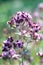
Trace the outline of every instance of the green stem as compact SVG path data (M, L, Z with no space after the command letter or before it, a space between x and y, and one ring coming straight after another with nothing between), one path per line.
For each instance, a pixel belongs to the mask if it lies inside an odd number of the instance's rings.
M22 65L23 65L23 58L24 58L22 53Z

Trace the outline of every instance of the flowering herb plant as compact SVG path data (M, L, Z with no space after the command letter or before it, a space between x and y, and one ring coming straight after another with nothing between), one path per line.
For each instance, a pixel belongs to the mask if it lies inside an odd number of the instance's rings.
M18 60L19 58L22 58L22 65L24 65L24 64L23 62L25 57L27 57L27 59L29 62L32 62L33 59L32 59L32 57L31 57L31 51L29 49L27 49L28 45L32 41L32 42L35 41L36 42L40 41L41 39L43 39L42 35L39 32L41 28L40 25L38 23L32 21L32 16L28 13L27 12L17 12L15 15L12 16L11 20L7 22L8 26L9 26L14 29L16 28L17 29L18 33L17 32L13 34L19 35L22 37L18 40L15 41L14 38L10 36L7 38L8 39L3 42L3 47L2 47L2 55L0 55L3 59L17 59ZM24 37L27 38L26 40L24 39ZM27 44L27 45L24 45ZM40 54L38 53L40 55ZM25 40L25 41L24 40Z

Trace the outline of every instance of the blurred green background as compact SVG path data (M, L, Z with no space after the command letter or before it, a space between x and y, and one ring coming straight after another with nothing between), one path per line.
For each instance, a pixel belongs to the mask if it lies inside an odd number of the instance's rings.
M37 5L41 2L43 2L43 0L0 0L0 39L3 38L3 34L2 36L3 32L3 29L5 30L7 30L3 28L6 28L8 28L7 23L8 20L10 20L11 16L17 12L18 11L26 11L30 13L31 13L36 9Z

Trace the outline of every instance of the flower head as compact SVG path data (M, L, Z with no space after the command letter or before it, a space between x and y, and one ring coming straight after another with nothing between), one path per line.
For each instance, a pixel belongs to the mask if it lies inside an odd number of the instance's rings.
M17 41L13 43L15 49L16 48L19 47L17 48L22 48L23 46L23 42L18 40Z
M24 30L22 31L26 30L27 27L29 27L30 20L32 20L32 19L31 15L26 12L17 12L16 15L13 16L9 22L8 20L8 24L12 27L14 28L14 26L17 27L20 32L22 32L19 30Z
M11 42L7 41L5 43L4 41L4 46L9 48L9 50L12 46Z
M9 58L8 57L8 52L3 52L2 54L2 58L5 59Z
M8 41L13 42L13 38L9 36L7 40Z
M19 56L14 49L11 48L9 51L9 57L16 59L18 59Z
M2 51L8 51L9 50L8 47L4 46L2 49Z
M43 3L40 3L38 6L39 10L43 11Z

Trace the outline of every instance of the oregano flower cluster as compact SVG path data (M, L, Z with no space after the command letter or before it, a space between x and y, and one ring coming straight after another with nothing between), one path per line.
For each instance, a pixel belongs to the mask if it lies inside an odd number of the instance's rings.
M31 39L35 40L39 40L38 41L42 38L41 37L39 34L39 30L41 29L38 23L32 21L32 17L29 13L25 12L17 12L16 14L12 16L10 21L7 22L8 26L12 27L10 28L15 28L20 32L22 37L23 37L23 35L27 34L28 32L31 37ZM8 39L4 41L4 43L2 49L2 57L5 58L18 58L18 56L19 56L15 50L17 47L17 49L20 48L20 49L24 48L23 43L24 45L24 42L20 40L13 41L15 40L11 37L8 37ZM23 51L24 51L24 50L23 49Z
M19 55L17 55L16 51L14 49L18 47L19 48L23 48L23 42L19 40L18 40L14 42L13 38L12 37L8 37L8 39L3 42L2 53L2 58L6 59L7 58L16 58L16 60Z
M14 28L14 27L18 28L16 29L20 31L18 32L21 32L22 35L24 35L28 33L29 33L31 37L35 40L38 40L36 39L40 40L40 35L38 33L39 30L41 29L38 23L34 22L32 22L32 16L26 12L17 12L17 14L15 16L14 14L10 21L7 22L9 26Z

